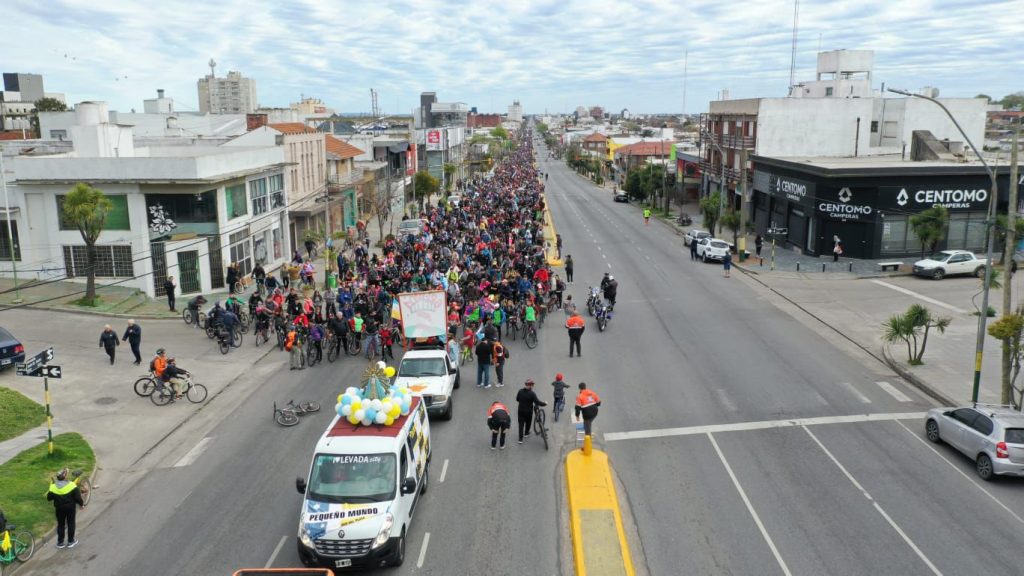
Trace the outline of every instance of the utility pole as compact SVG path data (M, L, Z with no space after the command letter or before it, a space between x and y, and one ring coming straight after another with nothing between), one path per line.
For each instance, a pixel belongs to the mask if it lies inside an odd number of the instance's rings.
M740 160L741 162L740 181L738 184L738 190L741 195L740 232L738 240L738 257L741 262L745 260L746 248L746 232L749 197L746 174L747 170L747 151L745 145L741 152Z
M1018 189L1018 143L1020 128L1019 122L1017 128L1014 132L1011 150L1011 167L1009 183L1010 184L1007 220L1006 241L1004 253L1009 255L1005 270L1009 271L1013 263L1013 256L1016 250L1016 236L1015 231L1017 211ZM1011 377L1012 357L1008 340L1003 340L1002 345L1001 372L1001 404L1010 404L1013 400ZM1003 284L1003 306L1002 317L1006 318L1012 313L1011 304L1012 279L1011 274L1006 274Z

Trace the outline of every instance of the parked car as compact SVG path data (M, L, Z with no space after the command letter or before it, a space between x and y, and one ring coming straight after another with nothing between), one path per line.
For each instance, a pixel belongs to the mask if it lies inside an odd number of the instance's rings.
M945 442L974 461L977 473L984 480L988 481L999 475L1024 476L1024 414L1009 406L996 406L981 404L975 404L968 407L954 407L932 408L926 413L925 432L928 440L936 443Z
M398 234L401 238L411 234L417 236L423 232L426 220L417 218L415 219L406 219L401 222L398 227Z
M619 191L614 197L614 202L619 202L628 203L629 201L628 196L625 192Z
M25 361L25 352L24 347L20 341L4 328L0 327L0 369L4 369L12 366L17 363L21 363Z
M729 243L715 238L705 237L697 241L697 256L704 262L713 261L722 261L726 254L730 252L731 248Z
M980 277L984 275L987 259L977 257L974 253L963 250L946 250L933 254L925 259L913 263L913 274L933 278L937 280L949 275L959 275L970 274Z
M687 232L684 236L684 245L688 246L695 240L700 240L704 238L709 238L712 236L710 232L702 231L694 229Z

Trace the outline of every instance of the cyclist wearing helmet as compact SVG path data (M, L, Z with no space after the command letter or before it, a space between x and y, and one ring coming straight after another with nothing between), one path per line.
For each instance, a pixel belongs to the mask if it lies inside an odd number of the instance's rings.
M554 390L553 392L554 404L554 421L558 422L559 413L564 409L565 399L564 400L565 391L569 386L564 380L563 373L557 373L555 379L551 384Z
M535 382L531 379L527 379L523 388L517 392L516 399L518 406L517 414L518 418L519 432L518 442L522 445L524 436L529 436L532 425L534 406L547 406L545 402L541 401L533 389Z

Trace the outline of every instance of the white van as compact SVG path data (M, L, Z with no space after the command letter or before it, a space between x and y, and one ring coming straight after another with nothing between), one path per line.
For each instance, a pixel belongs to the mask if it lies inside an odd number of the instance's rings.
M332 568L398 566L404 562L406 550L406 535L420 496L427 488L431 452L429 423L424 403L414 395L409 414L398 419L391 425L352 425L344 417L336 416L317 444L307 479L299 477L295 485L304 498L299 521L297 546L300 558L305 565Z
M451 362L449 357L442 344L416 345L404 354L398 369L394 385L400 387L408 387L413 394L422 397L429 414L438 415L444 420L451 420L453 413L453 390L460 387L460 373L459 366Z

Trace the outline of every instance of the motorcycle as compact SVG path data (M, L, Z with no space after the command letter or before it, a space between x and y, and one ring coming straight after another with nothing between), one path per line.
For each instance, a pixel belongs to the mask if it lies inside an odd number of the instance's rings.
M602 303L598 307L595 313L597 321L598 329L603 332L607 326L613 315L613 307L609 304Z
M589 316L594 316L597 309L601 304L602 298L599 288L589 287L589 295L586 304Z

